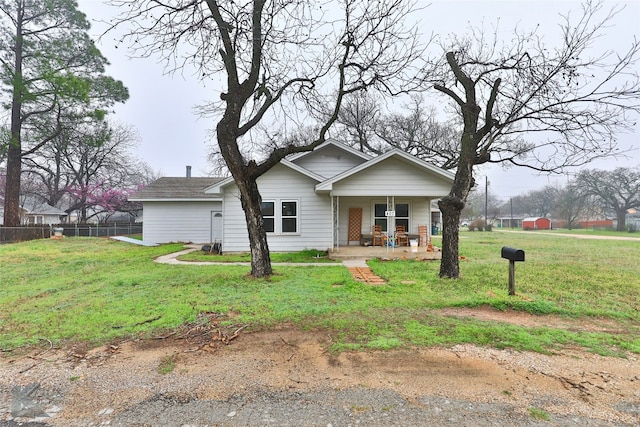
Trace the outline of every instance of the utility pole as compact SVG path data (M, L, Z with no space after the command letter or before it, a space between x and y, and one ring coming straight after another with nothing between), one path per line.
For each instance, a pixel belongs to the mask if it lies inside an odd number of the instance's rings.
M510 226L512 228L514 228L513 221L513 199L511 196L510 201L510 213L511 211Z
M488 217L488 178L489 177L485 176L485 219L484 230L487 231Z

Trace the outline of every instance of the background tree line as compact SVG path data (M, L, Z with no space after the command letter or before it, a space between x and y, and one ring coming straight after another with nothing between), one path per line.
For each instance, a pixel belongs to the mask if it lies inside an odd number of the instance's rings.
M462 214L463 218L470 220L485 216L485 202L487 207L487 219L508 218L513 214L514 218L531 217L545 217L552 218L564 228L572 229L581 227L581 223L607 219L615 220L616 231L636 231L633 224L626 225L627 215L640 211L640 168L624 168L620 167L613 170L586 169L577 174L564 185L559 186L549 185L505 200L483 188L475 188L470 194Z
M0 174L1 178L0 195L4 209L4 226L20 226L22 209L47 204L71 214L76 212L78 221L85 222L93 217L105 219L110 212L140 209L127 201L128 194L151 178L151 169L132 155L137 136L131 127L110 122L107 118L113 105L127 100L129 93L123 83L105 74L106 58L101 54L88 34L89 22L74 0L0 0L0 74L2 105L8 114L0 124Z

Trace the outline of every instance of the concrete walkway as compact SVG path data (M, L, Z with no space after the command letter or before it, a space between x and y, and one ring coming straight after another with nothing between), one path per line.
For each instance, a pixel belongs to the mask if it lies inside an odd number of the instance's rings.
M238 265L249 266L251 262L226 262L204 261L183 261L176 259L180 256L196 251L200 250L200 246L196 247L190 247L187 249L177 252L172 253L155 258L154 262L165 264L178 265ZM357 259L345 260L345 262L319 263L272 263L273 265L286 266L303 266L326 267L332 267L344 265L347 266L346 261L353 262L357 262L359 266L363 266L367 267L366 260L364 259Z

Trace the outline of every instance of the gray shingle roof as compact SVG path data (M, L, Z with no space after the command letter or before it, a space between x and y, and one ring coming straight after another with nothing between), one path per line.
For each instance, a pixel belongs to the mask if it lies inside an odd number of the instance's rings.
M162 177L153 182L146 187L133 194L129 199L135 201L170 199L214 199L219 198L219 195L207 194L203 191L208 187L226 178L223 177Z

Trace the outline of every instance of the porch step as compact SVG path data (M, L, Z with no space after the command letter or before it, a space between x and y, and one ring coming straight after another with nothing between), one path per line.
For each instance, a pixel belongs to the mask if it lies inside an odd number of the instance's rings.
M380 277L374 274L369 267L350 267L348 269L356 281L363 282L374 285L381 285L386 283L386 281Z

